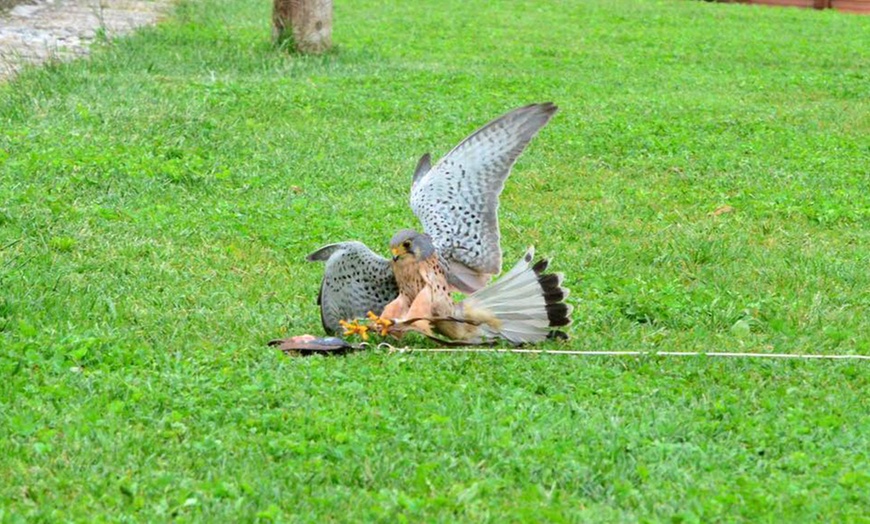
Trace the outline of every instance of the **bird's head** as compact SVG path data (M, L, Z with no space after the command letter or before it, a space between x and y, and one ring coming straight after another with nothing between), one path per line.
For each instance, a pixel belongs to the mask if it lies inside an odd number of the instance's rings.
M430 236L411 230L401 230L394 235L390 242L390 247L394 262L398 261L402 259L412 258L417 261L421 261L429 258L436 252Z

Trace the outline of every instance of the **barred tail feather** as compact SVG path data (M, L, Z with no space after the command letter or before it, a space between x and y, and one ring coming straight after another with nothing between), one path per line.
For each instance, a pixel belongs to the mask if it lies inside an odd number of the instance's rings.
M464 311L487 312L496 321L481 327L488 338L503 338L515 344L540 342L548 338L555 329L567 326L571 323L572 306L564 302L570 292L562 286L563 275L556 273L545 273L549 262L544 258L533 264L534 248L529 248L525 255L513 268L497 281L469 296L461 305Z

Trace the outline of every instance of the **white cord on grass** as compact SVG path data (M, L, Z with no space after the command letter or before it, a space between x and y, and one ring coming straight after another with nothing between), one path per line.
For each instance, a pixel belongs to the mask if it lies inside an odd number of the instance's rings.
M387 349L392 352L405 353L508 353L589 356L661 356L684 357L696 357L700 356L715 357L750 358L793 359L855 360L870 360L870 355L849 355L837 354L833 355L815 354L758 353L736 352L709 352L641 351L592 351L525 349L520 348L512 349L441 348L399 348L386 343L380 343L377 347Z

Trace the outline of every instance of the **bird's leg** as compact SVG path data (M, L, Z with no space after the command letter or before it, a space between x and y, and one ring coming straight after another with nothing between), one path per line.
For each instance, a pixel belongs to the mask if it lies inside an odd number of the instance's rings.
M413 322L413 327L417 330L428 335L433 335L430 323L427 319L432 318L432 290L428 285L418 293L404 318L415 319L421 319Z
M401 294L386 306L380 316L371 311L367 312L367 316L373 325L371 326L383 336L387 335L391 326L395 323L395 319L404 317L409 308L407 296Z
M401 294L395 299L386 305L380 316L384 318L392 319L404 317L408 310L409 306L408 296Z

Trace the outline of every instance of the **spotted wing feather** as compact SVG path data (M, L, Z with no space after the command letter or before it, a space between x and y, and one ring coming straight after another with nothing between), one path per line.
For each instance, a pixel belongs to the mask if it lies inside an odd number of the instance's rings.
M519 108L489 123L469 136L428 171L428 158L422 159L415 173L411 194L411 207L450 269L448 275L451 284L462 291L472 292L484 286L493 275L501 272L500 234L497 215L500 194L516 160L533 137L549 120L558 109L551 103L541 103Z
M342 330L338 321L365 317L368 311L381 312L386 305L398 295L398 290L389 261L375 253L361 242L343 242L326 246L307 256L308 261L324 261L326 265L318 299L321 310L322 324L327 333L334 334Z

